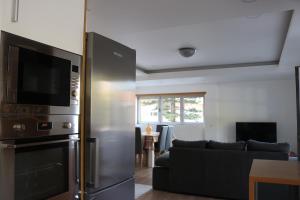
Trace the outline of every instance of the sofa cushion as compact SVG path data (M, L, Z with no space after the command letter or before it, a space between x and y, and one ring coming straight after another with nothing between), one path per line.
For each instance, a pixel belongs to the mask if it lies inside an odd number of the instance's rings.
M291 146L287 143L273 143L261 142L253 140L248 140L247 143L247 150L250 151L261 151L274 152L278 152L289 153L290 147Z
M164 167L169 167L170 165L170 157L169 152L165 152L167 153L164 153L158 157L155 161L155 165L157 166Z
M187 148L206 148L207 142L206 140L192 141L186 141L175 139L174 141L173 139L173 143L172 141L174 147Z
M207 145L208 148L211 149L216 149L227 150L231 150L244 151L245 149L246 143L242 141L234 143L226 143L214 141L209 141Z

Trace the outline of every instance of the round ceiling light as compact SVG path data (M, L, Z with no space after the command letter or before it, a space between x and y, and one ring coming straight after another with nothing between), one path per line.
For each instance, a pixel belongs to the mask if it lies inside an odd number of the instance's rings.
M178 50L181 56L186 57L186 58L190 57L194 55L196 51L196 49L191 47L182 47L184 48L179 48Z

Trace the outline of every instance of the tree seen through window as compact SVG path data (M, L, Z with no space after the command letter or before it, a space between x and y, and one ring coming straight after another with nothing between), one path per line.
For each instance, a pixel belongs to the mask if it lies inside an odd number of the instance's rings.
M138 123L200 123L204 122L204 93L199 93L199 95L186 95L184 94L171 96L173 95L142 96L138 97Z

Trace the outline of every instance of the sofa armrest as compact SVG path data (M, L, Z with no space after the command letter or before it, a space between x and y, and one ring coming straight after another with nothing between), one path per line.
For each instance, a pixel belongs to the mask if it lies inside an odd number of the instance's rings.
M166 152L164 153L157 158L156 158L155 162L155 166L164 167L165 167L169 168L170 166L170 159L169 152Z

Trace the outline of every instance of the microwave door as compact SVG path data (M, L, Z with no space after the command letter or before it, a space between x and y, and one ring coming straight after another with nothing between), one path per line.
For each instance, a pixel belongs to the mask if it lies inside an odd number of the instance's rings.
M80 70L81 56L76 54L31 40L2 31L1 32L0 71L0 80L2 83L0 86L0 113L36 114L79 114L80 74Z
M19 48L13 46L9 46L8 51L7 68L5 69L3 69L3 80L4 85L3 86L6 90L7 91L3 92L4 99L4 103L9 104L16 104L17 102L17 98L18 78L18 72L19 52Z
M70 87L71 65L71 61L61 58L44 54L23 48L19 48L19 52L18 75L18 91L17 100L19 104L49 105L54 106L70 106Z

